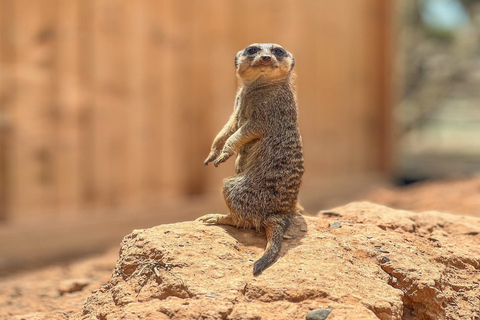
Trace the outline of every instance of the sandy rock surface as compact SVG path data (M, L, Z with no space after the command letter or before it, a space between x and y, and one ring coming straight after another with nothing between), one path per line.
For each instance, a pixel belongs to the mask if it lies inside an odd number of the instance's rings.
M304 319L310 310L325 308L332 310L327 320L350 319L480 319L480 218L436 212L412 213L367 203L354 203L343 207L321 212L318 218L298 216L287 234L279 260L258 277L252 277L253 262L262 255L265 245L264 235L251 230L243 230L225 226L209 226L196 222L189 222L165 225L143 230L136 230L123 240L119 259L110 280L90 296L75 315L67 314L71 319ZM85 285L85 280L78 277L77 281L64 282L58 289L64 295L71 295L70 291Z

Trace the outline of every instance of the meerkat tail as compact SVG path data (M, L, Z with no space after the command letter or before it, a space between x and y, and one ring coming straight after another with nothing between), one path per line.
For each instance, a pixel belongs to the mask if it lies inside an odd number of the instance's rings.
M268 218L267 222L265 224L265 229L267 240L267 245L263 256L258 260L254 263L253 272L255 276L260 274L268 267L273 263L277 256L280 251L284 233L285 233L290 225L290 221L289 217L285 216L273 216Z

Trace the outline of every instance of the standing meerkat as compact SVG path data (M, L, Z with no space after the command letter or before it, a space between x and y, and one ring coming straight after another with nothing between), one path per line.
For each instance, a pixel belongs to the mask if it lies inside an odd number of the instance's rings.
M208 156L204 164L214 161L215 167L237 153L234 176L224 180L223 191L224 198L229 210L230 214L208 214L197 219L209 224L218 224L259 229L265 229L267 244L264 255L254 263L253 274L257 275L271 265L280 251L284 233L288 229L292 216L301 208L298 204L298 194L304 169L303 162L302 142L297 123L297 105L292 82L294 62L293 56L279 45L255 43L238 52L235 58L236 73L241 83L236 96L234 110L228 122L215 138Z

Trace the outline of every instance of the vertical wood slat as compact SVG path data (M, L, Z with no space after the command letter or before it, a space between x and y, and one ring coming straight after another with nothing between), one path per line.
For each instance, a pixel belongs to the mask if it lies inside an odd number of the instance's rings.
M16 91L14 77L14 53L13 49L14 45L15 27L15 13L12 2L7 0L0 0L0 221L6 220L10 214L10 206L12 193L9 187L11 183L12 153L12 113L14 109L13 103L15 98L14 96Z
M96 151L95 108L95 98L96 94L95 89L95 68L93 67L95 62L95 52L97 44L97 40L95 36L96 29L95 29L97 17L95 4L95 0L86 0L79 3L79 20L78 27L80 31L79 46L79 80L80 100L81 100L79 114L79 160L80 164L79 171L81 179L80 186L81 210L89 210L94 208L98 200L97 188L96 183L97 179L96 174L99 165L95 160Z
M348 150L352 156L348 158L349 160L349 174L355 174L361 171L361 166L367 165L371 165L371 154L375 150L366 150L365 140L366 132L370 129L366 124L366 117L371 116L372 101L369 101L370 95L369 89L372 87L371 70L377 67L368 60L374 55L368 50L371 40L371 34L365 34L368 29L368 22L363 19L374 17L365 15L366 11L372 0L361 0L352 3L352 12L357 14L350 14L351 29L350 48L349 63L352 75L348 83L350 90L350 107L347 120L357 133L349 138L349 146Z
M244 40L238 38L242 33L237 31L238 24L235 19L240 13L236 10L242 10L242 6L230 1L214 0L206 10L210 17L215 16L215 20L211 19L209 28L204 29L204 34L198 35L202 38L196 40L197 51L203 51L202 55L198 60L199 64L203 58L204 62L203 70L208 68L209 81L207 93L200 93L201 88L197 88L197 94L201 94L202 102L196 107L204 109L198 111L203 114L203 126L199 132L202 136L201 147L198 151L199 155L194 165L203 174L202 178L205 182L204 191L214 193L221 201L221 192L222 180L233 173L233 163L228 162L215 169L211 164L207 167L203 166L203 160L207 157L213 139L225 124L233 110L237 84L237 80L235 75L234 56L239 49L237 42ZM200 40L206 38L211 38L206 51ZM202 76L195 81L200 83L204 80ZM198 24L202 19L198 17ZM232 34L239 35L232 38Z
M130 203L136 203L144 201L145 187L145 158L148 150L146 141L148 138L145 133L146 117L145 119L146 109L144 96L146 61L145 62L146 38L146 5L145 1L134 2L130 1L126 1L125 15L124 18L126 22L127 58L126 57L128 67L126 76L127 84L126 90L128 93L126 110L128 121L128 135L126 143L128 146L127 158L128 156L127 167L128 167L125 192L124 197L128 197ZM119 172L116 174L123 174Z
M193 84L192 71L194 70L193 57L193 34L194 27L193 23L194 9L190 0L175 0L173 6L173 13L175 18L174 25L180 40L179 46L175 47L175 72L173 80L175 84L174 93L174 99L177 110L177 115L175 133L172 148L178 156L174 160L177 164L176 176L174 180L177 181L179 188L179 194L190 194L193 192L191 183L194 178L192 175L191 159L192 155L198 156L192 152L196 150L192 138L193 134L197 134L195 131L194 106L194 102L192 94Z
M78 128L78 161L79 165L78 169L79 181L79 210L83 211L87 211L91 209L95 206L96 198L96 178L95 174L98 166L95 160L95 130L94 121L95 109L94 76L95 72L92 67L94 63L96 43L94 35L95 11L94 0L80 0L78 3L78 20L77 27L79 34L78 44L79 48L78 53L78 89L79 93Z
M79 210L81 198L80 165L80 137L81 131L79 119L80 115L81 100L79 88L79 76L80 44L79 13L80 5L79 0L72 0L68 2L58 1L57 22L57 70L55 82L55 93L59 110L58 129L56 133L56 146L55 144L58 210L63 213L71 213Z
M395 31L396 23L394 14L396 6L399 3L391 0L377 2L378 9L378 24L384 27L377 29L378 35L377 47L380 63L380 67L377 76L377 94L379 105L379 125L377 145L379 146L379 154L376 169L387 174L391 174L394 166L394 160L396 142L393 136L394 129L392 112L396 93L394 88L398 88L398 79L393 78L395 59L395 54L394 50L395 42Z
M181 74L183 64L189 65L185 52L188 48L188 42L186 38L186 29L189 25L187 19L189 11L183 12L184 1L166 0L163 4L162 16L165 21L163 31L164 42L162 40L163 57L161 66L163 75L159 84L162 92L161 106L162 132L163 142L161 146L162 166L162 193L167 197L181 196L187 177L184 164L186 160L183 151L188 148L185 122L189 107L184 99L188 99L189 93L185 83L185 74Z
M162 79L165 75L164 62L164 43L169 40L166 38L165 26L167 19L165 16L164 1L148 0L145 5L146 35L145 52L143 58L145 62L144 66L145 70L144 96L143 101L145 105L145 148L144 165L145 169L144 176L145 192L144 196L148 202L161 194L164 182L163 174L165 166L163 154L165 140L162 135L163 127L168 124L162 122L162 112L166 107L163 101L165 97L164 87L162 85Z
M124 1L100 0L94 2L94 40L95 44L93 65L94 99L93 119L94 123L94 160L96 167L94 175L95 179L95 191L96 207L109 206L114 207L119 205L121 201L125 199L126 194L128 171L132 169L128 167L128 147L129 121L127 113L128 86L128 62L126 54L127 42L124 37L125 31L126 10Z
M55 161L52 142L55 134L58 112L53 92L55 71L55 43L56 31L54 27L55 1L34 1L20 0L14 2L14 10L16 14L16 42L14 46L16 61L16 71L15 78L17 90L13 115L15 130L13 146L13 161L15 165L12 169L12 210L29 211L41 209L50 212L55 211L56 197L56 190Z
M212 2L205 3L195 2L193 8L195 14L192 18L192 57L190 76L192 79L191 96L196 98L191 101L190 115L191 117L191 129L189 133L190 147L191 152L198 155L205 153L204 146L209 144L210 141L205 141L205 135L200 133L206 131L204 127L209 120L209 115L205 111L211 108L208 101L212 101L212 70L211 66L215 59L214 52L217 50L215 41L210 42L206 51L204 40L208 34L214 36L215 26L220 27L220 21L214 22L213 15L224 15L225 13L221 11L221 7L217 8L212 8ZM205 189L205 179L207 171L202 169L202 164L198 162L196 157L187 157L188 161L189 191L190 194L201 194ZM203 17L212 17L212 19L206 19Z
M8 176L0 168L0 182L9 184L8 193L0 192L0 196L10 199L12 212L70 212L113 208L120 205L157 203L171 197L199 194L220 189L222 179L233 173L233 160L217 168L202 166L212 140L232 111L236 85L232 58L238 50L253 42L278 42L296 55L301 130L304 137L307 179L331 178L385 170L390 152L388 148L389 94L387 33L392 9L390 0L359 0L353 4L347 0L332 2L282 0L282 5L272 0L207 1L196 3L185 0L142 0L138 1L94 0L0 0L0 9L14 6L15 20L8 15L0 21L1 29L6 24L16 29L15 43L10 43L3 30L0 36L0 70L15 70L15 77L0 78L0 110L10 109L15 127L8 141L2 133L0 147L10 146L9 157L0 156L0 162L12 158ZM15 100L7 104L1 101L6 93ZM258 6L270 8L259 12Z
M302 15L306 20L317 32L314 37L307 33L303 34L303 43L311 43L312 50L301 47L300 51L306 51L299 59L299 72L309 76L299 76L299 89L304 91L299 92L300 110L307 117L301 117L306 127L304 131L306 170L305 176L306 180L319 176L328 179L348 174L350 158L348 141L352 138L347 136L351 131L340 128L346 124L351 125L348 121L351 105L351 95L348 81L351 76L349 39L350 41L349 15L351 11L350 5L343 1L331 6L324 2L311 1L303 9ZM318 19L316 13L321 11L324 15L322 19ZM310 104L314 101L316 102L315 107Z
M165 39L162 46L164 51L162 69L163 67L163 76L159 85L162 91L163 98L161 102L162 113L161 118L170 120L163 123L161 135L163 136L164 142L161 147L163 162L162 192L164 191L166 196L178 196L181 190L181 181L177 180L176 173L181 169L180 165L181 163L179 150L177 146L184 142L182 129L179 125L180 118L175 99L175 91L177 74L176 55L176 50L179 49L182 43L182 39L178 33L175 23L175 1L169 0L164 1L164 13L163 17L165 21L164 27Z

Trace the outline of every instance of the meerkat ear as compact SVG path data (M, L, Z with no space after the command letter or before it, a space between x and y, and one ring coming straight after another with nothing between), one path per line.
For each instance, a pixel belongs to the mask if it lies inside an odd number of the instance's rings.
M290 71L292 70L295 65L295 60L292 56L292 61Z

